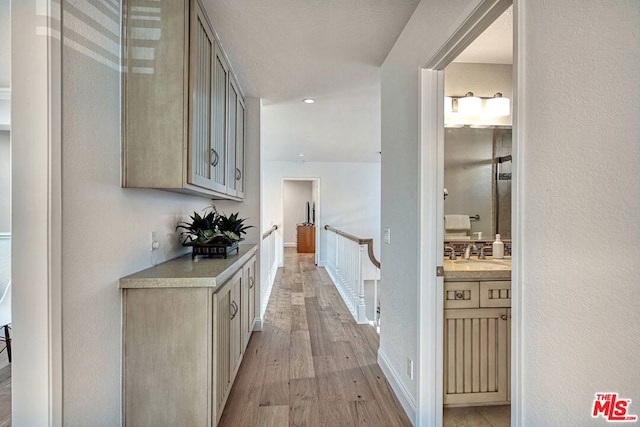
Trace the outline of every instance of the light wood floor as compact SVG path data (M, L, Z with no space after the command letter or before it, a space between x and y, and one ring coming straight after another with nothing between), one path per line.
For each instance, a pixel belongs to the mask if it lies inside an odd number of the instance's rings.
M267 309L263 331L253 333L221 419L219 425L227 427L281 426L368 426L391 427L411 425L392 392L377 363L378 335L370 325L357 325L354 321L323 268L314 266L313 254L299 254L288 248L285 252L285 267L278 273Z
M4 427L11 426L11 366L8 361L6 350L5 350L0 353L0 427ZM0 343L0 348L4 347L4 343Z

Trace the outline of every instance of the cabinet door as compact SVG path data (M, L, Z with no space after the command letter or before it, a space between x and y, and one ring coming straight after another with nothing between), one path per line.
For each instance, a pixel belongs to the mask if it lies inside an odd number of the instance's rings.
M239 94L237 98L236 117L236 128L235 161L235 166L236 170L235 174L236 184L236 196L240 198L244 198L245 168L245 160L244 156L245 150L245 105L243 99Z
M508 365L508 308L493 308L489 309L445 309L444 333L444 404L473 404L495 402L503 402L507 401Z
M234 78L229 78L227 106L227 165L228 169L227 178L227 193L232 196L237 196L237 187L238 177L236 167L236 151L237 119L238 112L237 109L238 97L239 92L236 84Z
M243 268L242 302L243 314L242 318L243 344L243 348L245 348L250 338L253 328L253 324L255 317L256 286L256 257L254 256L247 262Z
M213 171L212 171L215 190L227 193L227 151L226 147L227 129L227 111L226 106L228 89L229 69L228 65L224 58L220 47L216 43L214 63L213 67L214 71L213 79L214 83L213 102L212 108L213 114L212 153L214 157L212 165Z
M215 367L215 401L213 406L216 408L216 420L219 420L222 413L231 381L230 356L231 322L231 316L233 309L232 304L231 286L227 286L214 295L214 308L215 312L214 319L215 322L214 329L216 336L214 340Z
M212 76L215 54L215 40L209 23L198 1L193 1L190 40L190 109L189 158L188 165L189 183L209 189L214 189L214 182L212 174L212 166L217 160L211 145L211 140L213 129L213 116L212 111L214 87Z
M230 366L231 378L233 379L239 367L243 349L241 320L243 316L241 304L242 271L240 271L234 278L231 284L231 302L232 310L230 318L230 332L231 336L230 341Z

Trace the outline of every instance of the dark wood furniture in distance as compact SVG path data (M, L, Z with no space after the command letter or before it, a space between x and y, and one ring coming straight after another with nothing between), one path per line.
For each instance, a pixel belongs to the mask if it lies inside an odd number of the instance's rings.
M315 225L297 225L297 253L315 253Z

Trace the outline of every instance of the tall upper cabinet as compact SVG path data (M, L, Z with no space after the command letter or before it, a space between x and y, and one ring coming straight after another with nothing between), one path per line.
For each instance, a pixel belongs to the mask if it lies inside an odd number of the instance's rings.
M150 7L147 1L125 0L123 18L123 186L164 189L213 198L240 200L244 197L244 139L245 133L244 100L204 9L199 0L186 0L159 3L157 7Z

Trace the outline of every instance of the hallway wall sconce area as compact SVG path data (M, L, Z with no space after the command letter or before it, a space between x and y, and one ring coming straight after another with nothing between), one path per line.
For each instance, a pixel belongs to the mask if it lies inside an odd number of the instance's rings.
M477 96L472 92L468 92L463 96L445 96L444 102L445 120L445 127L461 127L467 125L475 126L480 125L504 125L504 118L508 117L510 120L511 107L509 98L503 96L502 92L496 92L492 97L481 97Z

